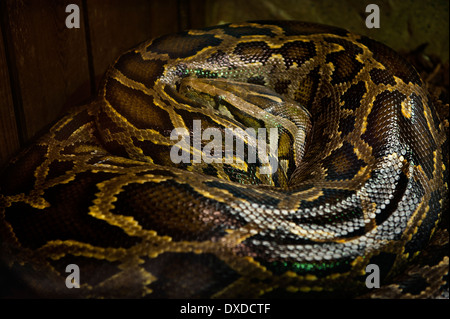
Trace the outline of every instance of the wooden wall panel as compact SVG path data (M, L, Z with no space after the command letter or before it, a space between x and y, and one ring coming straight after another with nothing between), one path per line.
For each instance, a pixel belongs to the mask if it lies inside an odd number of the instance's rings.
M2 7L4 24L8 25L9 29L5 31L7 48L10 59L13 77L12 90L15 97L16 108L22 108L24 116L19 126L26 141L30 139L44 127L59 117L64 105L75 105L89 97L90 92L73 95L89 79L88 64L84 29L69 29L64 25L67 14L65 10L67 3L55 0L43 0L25 1L19 0L17 1L5 1ZM74 0L70 2L81 6L81 0Z
M1 24L0 26L0 168L4 165L11 155L12 156L19 148L19 139L17 129L11 92L9 75L2 33Z
M128 1L116 0L73 0L69 1L53 0L0 0L0 20L4 37L0 39L0 97L2 101L0 108L0 167L22 146L27 144L60 116L68 107L86 101L96 93L101 78L110 64L123 52L141 42L155 37L189 28L200 28L205 26L205 0L132 0ZM67 5L73 3L80 7L81 29L66 29L65 21L68 14L65 10Z
M156 1L138 0L129 1L113 0L103 1L87 0L87 10L89 18L90 37L91 41L93 65L96 81L96 87L109 65L113 63L120 54L141 42L163 34L178 31L178 19L177 0Z
M188 19L188 24L180 26L184 29L193 29L206 27L206 17L207 13L206 8L206 4L209 0L189 0L188 3L187 13Z

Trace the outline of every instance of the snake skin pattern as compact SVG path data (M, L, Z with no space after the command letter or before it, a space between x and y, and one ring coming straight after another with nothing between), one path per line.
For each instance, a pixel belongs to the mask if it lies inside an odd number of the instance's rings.
M225 25L167 35L144 43L120 56L107 72L96 101L77 108L54 125L49 132L11 161L1 175L0 190L1 260L24 285L38 296L163 298L306 297L428 297L438 294L447 277L449 256L440 249L448 240L448 233L437 231L446 195L447 147L444 125L438 117L425 85L415 70L391 49L375 41L338 28L299 22L260 22ZM169 155L177 141L170 137L174 129L183 128L195 139L195 120L200 121L202 129L216 128L223 132L228 128L276 128L278 135L278 170L273 174L263 174L259 150L256 162L247 161L240 165L232 161L175 163ZM80 271L80 289L66 288L66 266L77 264ZM379 266L382 288L368 289L366 267L371 264ZM188 150L191 159L208 145L206 140L191 144ZM219 148L220 157L230 160L236 155ZM251 140L241 137L246 151L254 150ZM433 256L433 247L442 253Z

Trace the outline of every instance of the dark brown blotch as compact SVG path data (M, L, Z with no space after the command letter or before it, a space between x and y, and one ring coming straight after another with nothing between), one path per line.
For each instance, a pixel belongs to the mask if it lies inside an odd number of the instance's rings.
M137 237L130 236L117 226L111 225L105 221L95 218L89 214L89 207L93 205L93 201L99 191L97 184L117 176L116 174L100 172L99 173L85 172L74 175L74 179L67 183L57 185L46 190L43 197L51 205L43 209L36 209L27 204L20 202L14 204L6 209L5 216L6 221L11 224L15 234L22 245L32 249L38 248L52 240L72 240L91 244L92 246L126 248L137 244L141 239Z
M119 113L123 116L135 127L139 129L154 129L160 131L163 135L168 136L170 135L170 131L174 128L168 112L154 103L153 97L141 91L130 88L113 79L111 79L108 84L108 88L110 88L106 93L106 98L115 109Z
M143 60L141 54L133 51L131 51L121 56L114 66L118 70L124 75L128 78L136 82L144 84L145 86L149 88L153 87L155 80L159 78L162 74L164 70L164 66L165 62L162 60L153 59L151 60Z
M259 62L265 64L274 52L267 44L266 42L262 41L255 41L249 42L238 43L233 53L240 57L241 60L246 63L254 63Z
M178 33L163 36L154 40L151 45L147 47L147 52L154 52L163 54L167 54L171 58L186 58L197 54L198 52L207 47L216 47L223 41L217 38L213 35L209 34L199 35L192 35L187 32Z
M405 100L406 96L398 91L390 91L386 90L377 95L373 103L372 109L367 119L366 133L362 134L362 137L372 148L373 155L377 157L385 155L386 152L391 153L394 151L399 151L397 142L400 141L401 136L406 136L402 134L399 128L399 119L402 117L401 112L401 103ZM393 146L396 149L392 149Z
M384 45L367 37L363 36L357 41L366 46L373 54L373 58L385 66L386 69L390 71L391 74L403 80L406 84L410 83L422 85L422 81L420 77L413 67L402 57L395 52L395 51Z
M343 145L339 148L335 150L327 157L322 161L322 165L327 171L326 180L348 180L353 178L358 172L366 163L362 160L358 158L354 151L353 146L347 142L343 142Z
M214 203L211 203L189 185L168 180L161 182L149 182L142 184L134 183L124 186L122 192L116 195L117 199L113 213L121 214L125 211L127 216L132 216L144 229L156 231L159 236L169 236L175 241L204 241L220 235L226 228L231 226L225 216L219 212Z
M357 60L357 55L363 53L362 49L357 46L351 42L343 39L325 38L326 41L337 44L343 47L344 50L336 52L332 52L327 55L326 60L327 63L332 63L334 66L334 71L331 77L331 84L337 84L347 82L353 80L357 74L361 71L364 65Z
M369 73L372 81L376 84L395 85L396 83L394 78L390 70L384 70L376 68L373 68Z
M354 84L352 84L342 96L340 100L344 102L344 108L349 110L353 110L353 111L360 107L362 99L364 95L367 91L365 84L363 81L359 81L358 83Z
M0 181L0 193L3 195L12 195L22 193L27 193L33 189L36 179L33 173L46 159L47 147L35 144L20 155L17 160L7 166L2 173Z
M296 41L292 42L289 42L283 45L278 51L283 57L286 67L290 68L295 62L299 67L307 61L313 58L316 54L316 50L315 45L313 41Z
M342 118L339 121L339 130L342 134L342 136L345 136L352 132L355 126L356 118L355 116L349 115L349 116Z

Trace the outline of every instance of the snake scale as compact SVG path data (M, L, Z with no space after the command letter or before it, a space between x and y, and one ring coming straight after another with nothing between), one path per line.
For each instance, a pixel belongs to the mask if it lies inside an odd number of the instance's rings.
M240 24L230 24L177 33L150 40L121 55L107 72L95 101L78 107L51 127L49 132L14 158L1 175L0 192L1 261L36 296L51 297L203 298L346 297L420 298L438 296L448 277L448 233L437 226L443 215L447 186L447 144L444 121L440 121L425 84L413 67L394 51L375 41L332 26L290 21L263 21ZM269 162L264 155L270 144L268 135L261 139L262 148L255 148L256 138L238 133L247 129L274 129L277 147ZM80 289L66 288L67 265L78 265ZM382 287L370 289L366 287L368 265L377 265ZM235 131L230 143L243 146L245 158L223 146L230 128ZM204 133L209 128L222 134L199 136L197 130Z

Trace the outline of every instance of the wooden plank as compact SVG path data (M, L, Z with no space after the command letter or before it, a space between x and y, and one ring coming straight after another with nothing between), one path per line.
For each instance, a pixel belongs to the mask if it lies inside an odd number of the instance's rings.
M206 27L206 0L189 0L188 22L189 21L187 28L192 29L196 29Z
M150 38L157 37L162 35L176 32L181 30L182 26L180 25L179 8L180 3L185 1L173 0L161 0L157 1L151 1L151 15L149 20L151 29Z
M16 123L10 84L9 74L2 33L1 24L0 27L0 102L0 168L6 164L8 160L19 148L19 140Z
M138 0L128 1L114 0L102 1L86 0L88 12L93 65L97 86L101 78L107 69L116 59L120 54L141 42L162 34L178 31L178 23L177 0L156 1Z
M9 25L8 36L9 48L13 71L12 82L13 95L17 96L17 108L22 108L24 117L21 129L26 140L30 139L44 127L59 117L64 106L69 106L81 103L89 97L90 91L80 91L80 87L86 86L89 81L88 61L86 52L85 31L83 27L76 29L68 29L64 23L68 14L65 11L67 3L55 0L15 1L8 0L1 9L5 23ZM81 9L81 0L74 0L69 3L77 4ZM83 26L83 21L81 17L81 26Z

